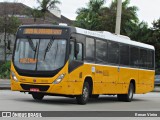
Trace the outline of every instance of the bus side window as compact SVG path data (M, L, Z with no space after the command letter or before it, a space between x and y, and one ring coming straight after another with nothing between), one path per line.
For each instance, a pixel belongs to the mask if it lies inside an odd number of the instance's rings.
M86 38L86 55L85 53L86 56L85 57L86 61L90 62L94 62L95 56L95 40L92 38Z
M72 40L70 43L70 50L69 61L72 62L70 61L75 60L75 44Z
M80 61L84 60L83 59L83 44L81 43L77 43L76 46L76 59Z

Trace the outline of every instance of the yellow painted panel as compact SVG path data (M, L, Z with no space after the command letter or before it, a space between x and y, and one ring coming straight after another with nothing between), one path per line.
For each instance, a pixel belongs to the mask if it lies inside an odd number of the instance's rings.
M154 76L155 72L153 71L142 70L131 68L123 68L122 66L118 72L118 67L114 66L107 66L95 64L85 64L72 71L71 73L68 73L68 62L67 62L63 69L56 75L55 76L50 78L32 77L27 77L18 75L18 74L14 68L13 64L11 64L11 71L13 71L16 75L19 81L20 82L16 82L13 80L11 80L11 89L15 91L23 91L23 90L20 85L22 83L24 84L49 85L50 87L46 93L64 94L69 95L78 95L82 93L83 84L86 77L88 77L92 78L93 84L93 89L92 93L95 94L124 94L128 92L128 87L131 80L134 79L136 84L136 93L140 94L141 93L146 93L153 90L154 84ZM64 78L61 83L57 84L52 84L53 82L60 74L66 74ZM36 79L37 83L33 82L33 79Z

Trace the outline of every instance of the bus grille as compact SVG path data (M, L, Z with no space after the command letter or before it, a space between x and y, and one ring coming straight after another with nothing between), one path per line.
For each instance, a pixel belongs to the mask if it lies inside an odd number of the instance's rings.
M28 90L29 92L30 88L37 88L41 91L47 91L49 89L49 85L31 85L25 84L21 84L21 86L24 90Z

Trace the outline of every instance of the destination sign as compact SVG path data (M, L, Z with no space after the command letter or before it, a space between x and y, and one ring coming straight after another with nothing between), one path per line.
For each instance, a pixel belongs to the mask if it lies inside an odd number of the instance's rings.
M20 61L19 62L23 64L30 64L31 63L32 64L37 63L38 60L37 59L29 58L22 58L18 60Z
M33 34L40 35L38 34L43 35L61 35L62 34L62 30L60 29L53 29L39 28L25 28L23 32L23 34Z

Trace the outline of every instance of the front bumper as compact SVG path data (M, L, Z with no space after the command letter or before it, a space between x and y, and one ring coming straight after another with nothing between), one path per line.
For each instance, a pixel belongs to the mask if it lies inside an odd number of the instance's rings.
M65 82L58 84L39 84L27 83L17 82L13 80L11 80L11 90L14 91L28 92L32 92L30 90L30 88L38 88L40 91L39 92L51 94L56 94L71 95L80 95L82 90L82 82Z

